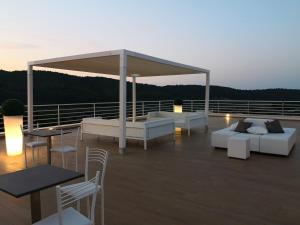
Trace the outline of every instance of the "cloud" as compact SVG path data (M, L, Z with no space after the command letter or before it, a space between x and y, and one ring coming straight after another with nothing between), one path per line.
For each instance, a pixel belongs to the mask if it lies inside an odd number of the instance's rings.
M27 43L11 41L2 41L4 42L0 42L0 49L13 50L18 50L33 49L38 48L38 45Z

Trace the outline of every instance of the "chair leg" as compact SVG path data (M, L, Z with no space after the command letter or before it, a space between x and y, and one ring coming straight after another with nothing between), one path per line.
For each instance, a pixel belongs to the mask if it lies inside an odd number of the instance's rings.
M76 150L75 155L75 161L76 159L75 166L75 171L78 172L78 153Z
M88 195L87 200L87 207L86 205L87 210L87 214L89 219L91 219L91 215L90 204L90 200Z
M62 165L64 169L65 167L65 160L64 153L62 153Z
M33 161L35 161L34 150L34 148L30 148L32 149L32 157Z
M102 188L101 193L101 225L104 225L104 191Z
M83 136L82 129L81 130L80 137L80 141L84 140L83 139Z
M39 163L40 155L40 148L38 146L37 151L37 159Z
M54 160L55 162L56 153L55 152L51 152L51 157L52 155L51 160L51 165L55 166L53 165L55 165Z

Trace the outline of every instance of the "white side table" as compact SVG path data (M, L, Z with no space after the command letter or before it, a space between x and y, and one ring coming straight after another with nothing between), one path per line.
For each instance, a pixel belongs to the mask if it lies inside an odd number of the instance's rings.
M250 157L250 148L249 150L250 143L250 139L248 135L246 134L239 134L231 136L228 140L228 144L227 155L229 157L242 159L246 159Z

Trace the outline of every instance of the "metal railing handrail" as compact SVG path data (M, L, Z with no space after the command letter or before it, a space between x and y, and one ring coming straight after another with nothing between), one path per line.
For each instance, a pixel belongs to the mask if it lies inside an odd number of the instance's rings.
M33 109L34 117L34 125L38 122L41 127L62 126L79 123L85 117L92 117L115 118L119 117L119 102L92 102L90 103L75 103L34 105ZM300 118L300 101L289 101L255 100L210 100L209 105L209 115L222 115L228 113L238 115L273 116L277 116L283 118ZM174 100L150 100L146 101L136 101L136 116L143 116L152 111L173 111ZM183 102L183 111L188 112L194 112L198 110L204 110L205 104L205 100L199 99L185 99ZM126 110L128 117L132 116L132 103L130 100L127 104L127 110ZM3 132L3 122L1 114L0 117L0 133ZM27 106L26 108L24 118L24 126L26 129L27 117Z
M300 120L300 101L285 101L257 100L210 100L209 105L209 113L212 115L228 113L234 114L247 115L254 115L271 116L273 115L279 117L279 116L284 117L294 117L292 118L299 117ZM204 110L204 100L195 99L193 100L183 100L183 111L191 111Z
M89 117L98 117L100 116L104 118L117 118L119 115L119 102L93 102L89 103L77 103L55 104L38 104L33 106L33 111L34 125L38 122L40 127L53 127L65 125L70 124L76 124L81 122L82 118ZM173 111L174 100L162 100L158 101L152 100L147 101L137 101L136 104L137 116L144 115L151 111L164 109L165 110ZM132 107L133 103L129 100L127 103L127 109L126 111L128 116L132 116ZM24 125L25 130L27 126L27 107L25 104ZM3 132L3 120L0 114L0 133Z
M237 99L233 100L225 99L219 100L211 99L208 101L213 102L211 101L228 102L239 102L237 101L244 102L296 102L300 103L300 101L298 100L235 100ZM205 102L205 100L195 99L185 99L182 101L198 101Z

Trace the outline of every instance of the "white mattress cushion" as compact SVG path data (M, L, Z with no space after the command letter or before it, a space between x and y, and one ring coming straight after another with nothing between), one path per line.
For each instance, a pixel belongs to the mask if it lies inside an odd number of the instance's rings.
M263 139L267 139L282 140L288 140L288 138L292 136L296 130L297 129L291 128L283 128L284 132L285 133L269 133L265 135L262 136Z
M264 134L267 134L268 132L268 131L265 127L259 126L251 126L251 127L247 129L247 132L251 134L258 134L256 135L262 134L260 135Z
M261 135L260 142L260 152L269 153L273 154L288 155L294 145L295 145L296 141L296 129L294 128L283 128L284 132L285 133L269 133L265 135Z

